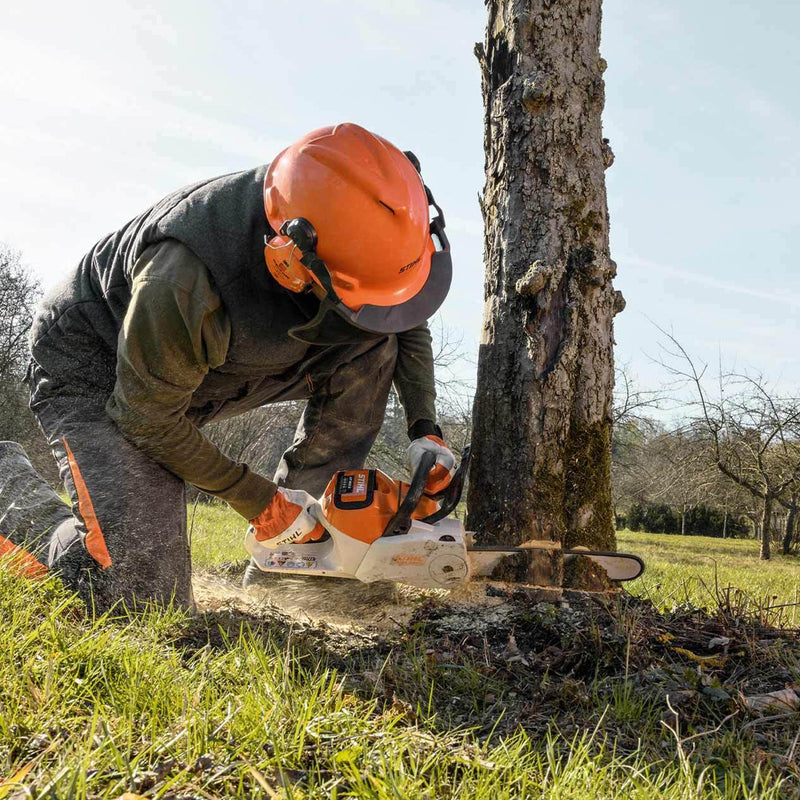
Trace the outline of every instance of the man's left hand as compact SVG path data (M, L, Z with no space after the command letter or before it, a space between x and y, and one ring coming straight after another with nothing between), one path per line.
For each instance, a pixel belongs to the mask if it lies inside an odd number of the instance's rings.
M428 435L413 440L408 449L408 459L412 475L413 475L420 462L423 452L433 452L436 456L436 461L429 474L425 487L425 493L435 495L445 490L449 484L456 470L456 461L455 456L440 437L433 435Z

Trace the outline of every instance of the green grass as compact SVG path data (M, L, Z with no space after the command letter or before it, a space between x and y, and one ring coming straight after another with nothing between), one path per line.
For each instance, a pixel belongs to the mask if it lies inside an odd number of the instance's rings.
M419 719L415 710L403 707L380 709L376 701L349 693L342 676L325 664L325 659L294 650L287 637L243 625L215 632L210 645L200 646L199 629L210 620L192 622L176 614L153 614L134 621L84 618L81 608L52 581L35 585L0 572L0 598L4 620L0 653L0 772L8 781L0 784L0 799L24 785L35 798L117 798L125 791L138 791L150 798L182 797L398 798L559 798L563 800L642 798L780 798L779 787L731 773L715 784L697 764L647 766L641 757L615 755L613 744L584 733L567 742L553 737L537 742L522 732L482 743L466 731L438 731L433 718Z
M415 711L403 707L380 709L377 702L348 692L343 679L320 658L296 651L288 639L243 625L212 636L212 645L199 646L198 625L176 614L155 614L133 621L85 620L81 608L54 583L30 584L0 571L0 597L4 620L0 658L0 771L8 780L0 786L0 798L8 798L14 788L28 787L31 796L61 798L117 798L125 791L138 791L150 798L182 797L398 798L557 798L561 800L606 799L781 798L778 784L733 773L716 778L689 762L647 766L642 757L615 754L613 744L584 733L567 742L552 736L537 742L522 732L480 743L465 731L438 731L434 719L419 719Z
M664 704L625 681L588 689L573 681L560 701L587 723L535 735L502 723L508 707L499 695L510 688L523 693L524 682L489 673L482 659L435 657L413 627L391 647L354 637L346 659L335 649L333 630L299 625L274 614L255 619L231 611L190 618L167 611L132 619L91 618L52 580L33 584L0 570L0 800L39 798L111 800L130 790L153 800L204 798L420 798L597 800L775 800L799 795L791 769L781 781L751 737L723 731L716 750L696 750L708 738L678 745L660 723ZM656 580L665 599L693 570L707 581L712 541L625 533L620 536L620 546L645 554L651 571L636 589L653 591ZM197 504L191 543L196 564L207 568L242 559L243 522L220 506ZM726 542L713 555L733 578L766 587L770 569L752 559L753 542ZM793 597L792 562L777 562L782 596ZM452 696L469 709L468 724L454 724L446 706ZM391 678L397 689L387 695L376 687Z
M247 522L226 504L211 502L200 502L189 505L187 511L193 564L198 567L208 569L227 563L240 561L247 556L243 546L244 536L248 526Z
M644 576L626 587L634 593L650 597L660 606L669 607L686 602L702 607L715 607L718 591L732 586L748 598L752 607L797 603L800 597L800 557L775 555L767 562L758 560L759 543L751 539L724 539L708 537L639 533L623 530L617 534L619 549L635 553L643 557L647 566ZM800 620L800 615L796 616L794 607L785 611L789 625Z

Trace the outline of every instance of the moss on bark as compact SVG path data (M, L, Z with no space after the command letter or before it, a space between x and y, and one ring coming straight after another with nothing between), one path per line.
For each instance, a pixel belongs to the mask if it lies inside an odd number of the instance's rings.
M573 422L565 451L564 509L566 528L564 547L586 546L592 549L616 550L610 484L611 450L611 421L605 421L592 425L583 425Z
M537 529L527 531L519 538L519 543L534 539L549 538L555 541L562 541L566 529L563 503L565 491L565 484L563 472L558 472L548 464L536 471L531 489L531 498L536 518L539 524Z

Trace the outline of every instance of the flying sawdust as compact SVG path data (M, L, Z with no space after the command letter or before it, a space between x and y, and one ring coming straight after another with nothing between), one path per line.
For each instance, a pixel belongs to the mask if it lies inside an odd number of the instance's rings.
M444 590L422 590L386 582L364 584L354 580L318 577L287 576L270 576L261 587L244 590L240 584L241 577L230 579L209 572L196 572L192 579L195 599L199 611L216 611L231 608L258 616L268 616L276 610L291 618L332 625L341 628L403 628L422 604L431 599L446 599L450 594Z

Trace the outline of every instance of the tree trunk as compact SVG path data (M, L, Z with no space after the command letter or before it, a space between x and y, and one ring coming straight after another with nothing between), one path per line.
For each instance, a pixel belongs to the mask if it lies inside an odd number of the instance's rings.
M722 538L725 539L727 538L728 512L727 508L725 509L724 514L723 525Z
M625 306L621 294L611 286L617 267L610 258L604 171L614 159L601 130L605 63L599 54L601 0L486 0L489 16L485 44L475 46L481 66L485 113L486 182L482 202L485 230L485 306L474 411L473 470L468 499L469 525L485 541L519 544L532 539L551 539L610 550L615 544L610 485L611 402L613 383L613 316Z
M782 546L783 555L789 555L791 552L793 544L795 524L795 520L797 507L793 504L788 510L785 525Z
M770 549L771 539L771 520L773 501L773 497L768 494L764 497L761 524L761 533L760 556L760 560L769 560L771 555Z
M681 536L685 536L686 511L686 505L682 506L681 519Z

